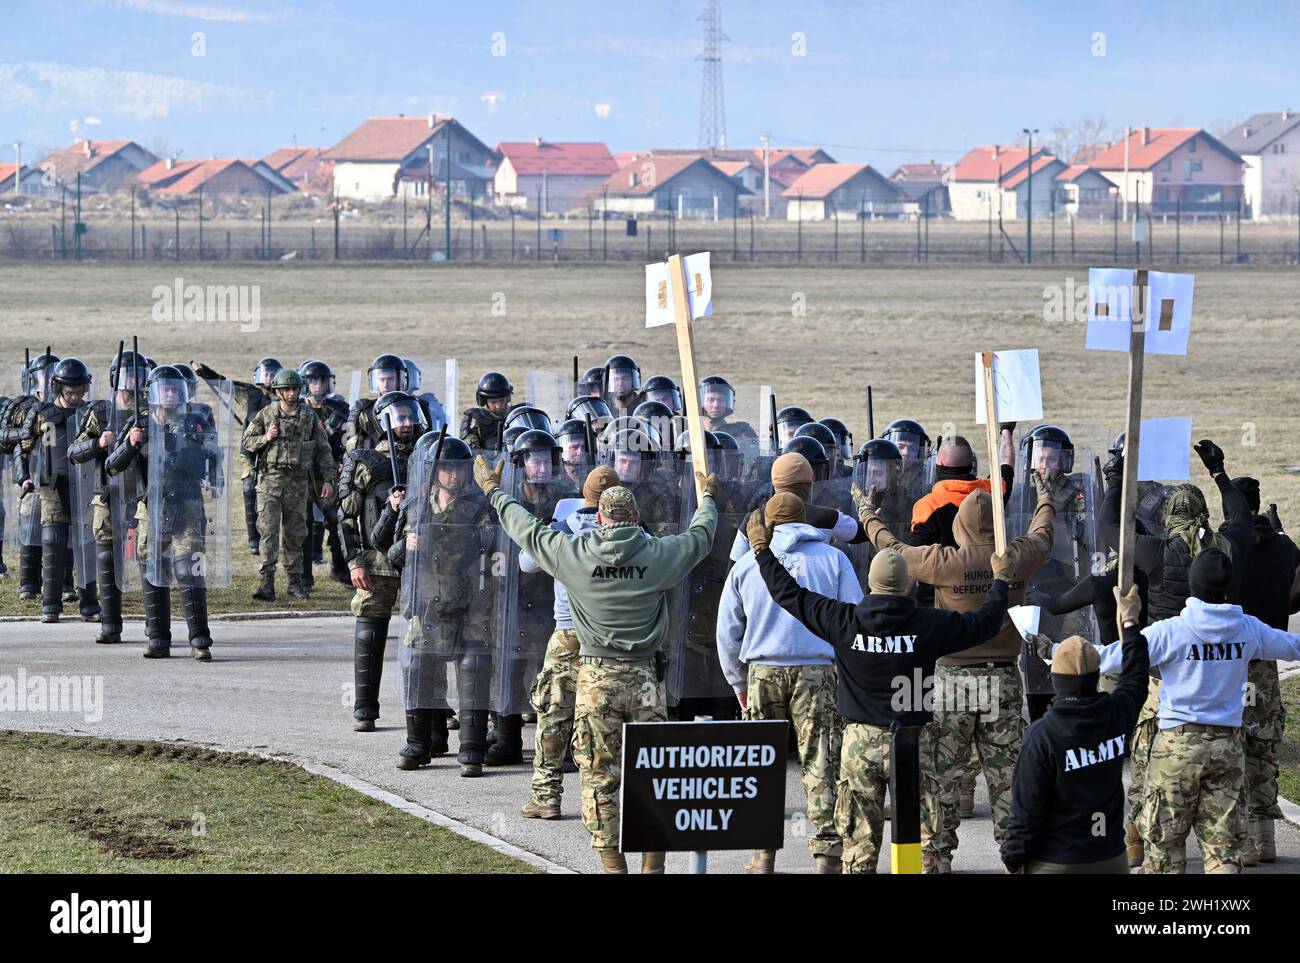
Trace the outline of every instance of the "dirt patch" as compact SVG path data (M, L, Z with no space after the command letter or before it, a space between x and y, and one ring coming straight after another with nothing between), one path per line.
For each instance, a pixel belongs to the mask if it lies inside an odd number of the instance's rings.
M236 768L278 767L288 772L301 773L301 769L291 764L247 753L225 752L185 743L165 743L98 739L80 736L60 736L56 734L48 737L51 748L60 751L74 751L146 759L154 759ZM14 731L0 731L0 749L7 743L22 742L28 734Z
M144 860L176 860L188 858L199 853L195 848L139 832L119 817L111 815L100 806L92 810L74 809L60 812L42 821L57 824L87 836L109 853L126 858ZM187 830L190 824L183 820L169 820L168 823L181 822Z
M165 819L160 822L166 829L181 831L191 831L193 827L193 821L185 819Z
M0 785L0 803L7 802L15 802L28 801L28 798L16 793L7 786Z

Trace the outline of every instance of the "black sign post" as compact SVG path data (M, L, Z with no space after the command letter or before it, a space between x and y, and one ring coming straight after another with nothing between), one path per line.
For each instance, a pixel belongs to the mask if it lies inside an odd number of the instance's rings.
M718 721L625 723L622 750L620 852L707 852L713 850L779 849L783 846L785 807L786 755L789 725L786 721Z

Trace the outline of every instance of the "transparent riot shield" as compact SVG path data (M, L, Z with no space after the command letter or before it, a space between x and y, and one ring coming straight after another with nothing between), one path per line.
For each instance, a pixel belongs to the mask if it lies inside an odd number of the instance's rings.
M10 548L12 556L16 557L19 543L18 530L19 515L18 510L18 490L13 483L13 474L12 455L0 453L0 537Z
M404 543L401 613L404 623L399 651L400 682L405 709L451 709L458 712L485 711L491 707L493 648L501 635L497 617L504 573L495 556L500 536L495 514L472 479L472 461L437 461L436 444L417 445L408 464L408 487L397 535Z
M445 423L453 434L457 426L453 423L458 412L459 368L457 359L452 358L440 359L415 358L414 362L419 371L418 382L412 383L407 390L426 404L430 417L430 431L437 432Z
M554 579L535 564L502 530L498 542L498 562L503 571L498 623L501 631L494 662L493 708L500 713L509 715L531 712L530 693L544 659L547 643L554 629ZM551 524L561 504L580 496L580 491L572 485L563 471L543 482L529 482L522 467L508 462L503 477L504 489L544 524Z
M1075 460L1075 467L1084 470L1054 475L1052 482L1056 507L1051 554L1045 563L1030 576L1026 583L1024 604L1041 606L1040 632L1058 642L1071 635L1077 635L1097 644L1101 639L1091 605L1061 616L1048 612L1048 604L1085 578L1095 574L1104 574L1104 556L1097 553L1096 530L1097 480L1091 472L1092 460ZM1049 695L1054 692L1047 664L1033 654L1026 644L1021 654L1027 694ZM1012 538L1027 534L1032 524L1033 514L1008 514L1008 536Z
M852 519L857 517L852 495L853 476L841 476L819 481L814 481L809 504L838 512ZM835 538L830 544L848 556L861 582L865 583L871 555L869 542L850 543Z
M70 519L69 544L73 559L74 582L78 588L85 588L96 580L96 555L93 520L94 514L94 499L100 487L100 472L98 460L94 459L78 464L67 459L67 506ZM68 422L67 442L71 443L80 433L91 409L87 405L76 410Z
M865 494L874 494L876 502L876 515L896 538L907 543L911 529L914 504L928 492L926 462L908 461L897 459L868 457L854 462L853 485ZM868 569L876 551L870 541L852 547L861 586L867 591ZM855 506L848 514L857 519L857 510Z
M175 405L149 404L147 450L147 532L137 535L136 549L144 564L144 575L153 585L218 589L230 585L232 574L232 535L229 485L232 457L237 448L228 405L209 407L185 402ZM233 396L230 382L208 382L230 402Z
M25 546L40 546L42 542L42 532L39 488L34 487L26 493L18 491L18 531L20 543ZM23 452L20 447L15 450L14 457L26 459L28 467L28 476L36 487L45 472L46 456L45 446L38 443L33 445L29 452Z
M559 426L565 419L566 407L573 397L573 386L571 374L541 369L529 369L526 374L524 399L527 404L535 406L546 412L553 424Z

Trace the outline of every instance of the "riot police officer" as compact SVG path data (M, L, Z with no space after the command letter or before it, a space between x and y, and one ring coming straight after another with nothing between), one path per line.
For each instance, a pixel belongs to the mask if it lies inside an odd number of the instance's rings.
M376 357L367 370L368 389L374 397L360 398L352 405L344 431L344 448L349 451L359 449L374 449L383 436L383 432L373 411L379 399L389 392L407 390L409 372L403 359L396 354L386 353ZM426 410L425 419L427 424L429 414Z
M672 379L666 376L658 375L647 380L643 388L643 392L646 402L659 402L667 406L672 414L684 414L683 398L681 390Z
M512 407L513 386L505 376L498 372L487 372L479 380L475 392L476 407L466 409L462 416L460 437L472 449L489 451L504 449L505 420Z
M320 498L328 502L333 496L335 465L325 429L314 409L301 403L303 379L295 370L283 369L272 380L272 390L278 400L275 406L262 409L246 424L242 441L244 449L258 455L260 467L257 484L258 504L258 527L262 544L261 580L252 598L265 601L274 600L276 566L282 537L290 596L306 599L311 596L302 578L302 547L307 535L308 489L312 473L320 480Z
M169 365L154 368L147 379L148 413L143 421L133 416L123 425L122 434L106 462L108 476L120 476L133 470L140 486L126 494L134 521L136 553L140 566L148 642L143 656L153 659L170 656L171 586L179 587L192 657L198 661L211 661L207 603L207 570L219 566L213 554L230 546L216 544L208 520L228 512L226 480L227 458L206 414L188 408L188 386L182 373Z
M261 410L274 402L269 385L283 367L280 361L272 357L266 357L259 360L254 369L251 382L232 381L235 402L242 412L239 421L245 426ZM258 555L260 551L260 537L257 526L257 461L253 454L240 450L239 462L245 521L250 554ZM192 360L189 365L198 377L210 382L225 381L225 377L206 365Z
M847 473L844 469L844 464L840 458L840 447L838 438L830 428L819 422L810 422L799 427L794 437L809 437L821 444L829 463L830 477L842 477Z
M735 411L735 389L724 377L713 375L701 379L699 386L701 411L704 429L715 432L724 431L731 435L742 448L758 444L757 431L746 421L727 421Z
M609 358L604 367L602 386L603 397L615 412L630 412L645 399L641 391L641 372L639 366L629 355L616 355Z
M88 548L81 540L72 538L73 523L80 525L90 510L90 491L77 492L68 459L68 448L78 432L80 414L93 378L86 365L77 358L64 358L49 371L50 398L39 406L30 408L22 430L21 449L30 457L24 460L21 486L25 494L39 487L42 555L42 622L58 622L63 608L63 585L67 569L73 562L73 550L82 555ZM92 565L83 557L78 576L77 596L82 620L93 622L100 614ZM38 474L32 478L33 464Z
M309 482L310 518L308 539L304 542L303 579L310 590L314 582L311 565L322 560L326 532L328 536L331 558L331 574L341 583L350 585L350 578L337 531L338 519L337 490L334 498L327 500L320 497L322 479L313 476ZM298 368L304 383L304 400L323 422L335 464L340 466L345 455L343 432L350 412L347 403L334 393L335 377L332 368L322 360L308 360ZM328 479L334 485L337 477Z
M400 588L400 574L372 539L372 531L393 488L406 486L406 463L418 438L428 429L423 409L407 392L391 391L380 397L374 406L374 415L385 432L375 447L354 449L346 455L339 476L340 531L355 593L350 607L356 619L354 629L354 731L373 732L380 708L379 695L388 627Z
M29 475L29 468L22 463L27 460L21 449L23 429L29 414L44 403L47 394L48 372L61 359L47 352L28 361L22 372L22 394L10 399L0 410L0 452L9 457L11 464L11 481L19 491L19 502L17 508L17 526L20 534L18 596L20 601L29 601L40 597L42 590L42 561L39 496L35 490L22 491L22 480Z
M785 406L777 413L776 422L779 442L783 447L794 437L802 426L811 423L815 420L806 408L798 406Z

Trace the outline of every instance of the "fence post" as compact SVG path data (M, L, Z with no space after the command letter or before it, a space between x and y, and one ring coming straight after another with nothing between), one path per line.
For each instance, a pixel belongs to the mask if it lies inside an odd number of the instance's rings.
M858 217L859 221L860 235L860 263L865 263L865 195L860 196L860 208Z

